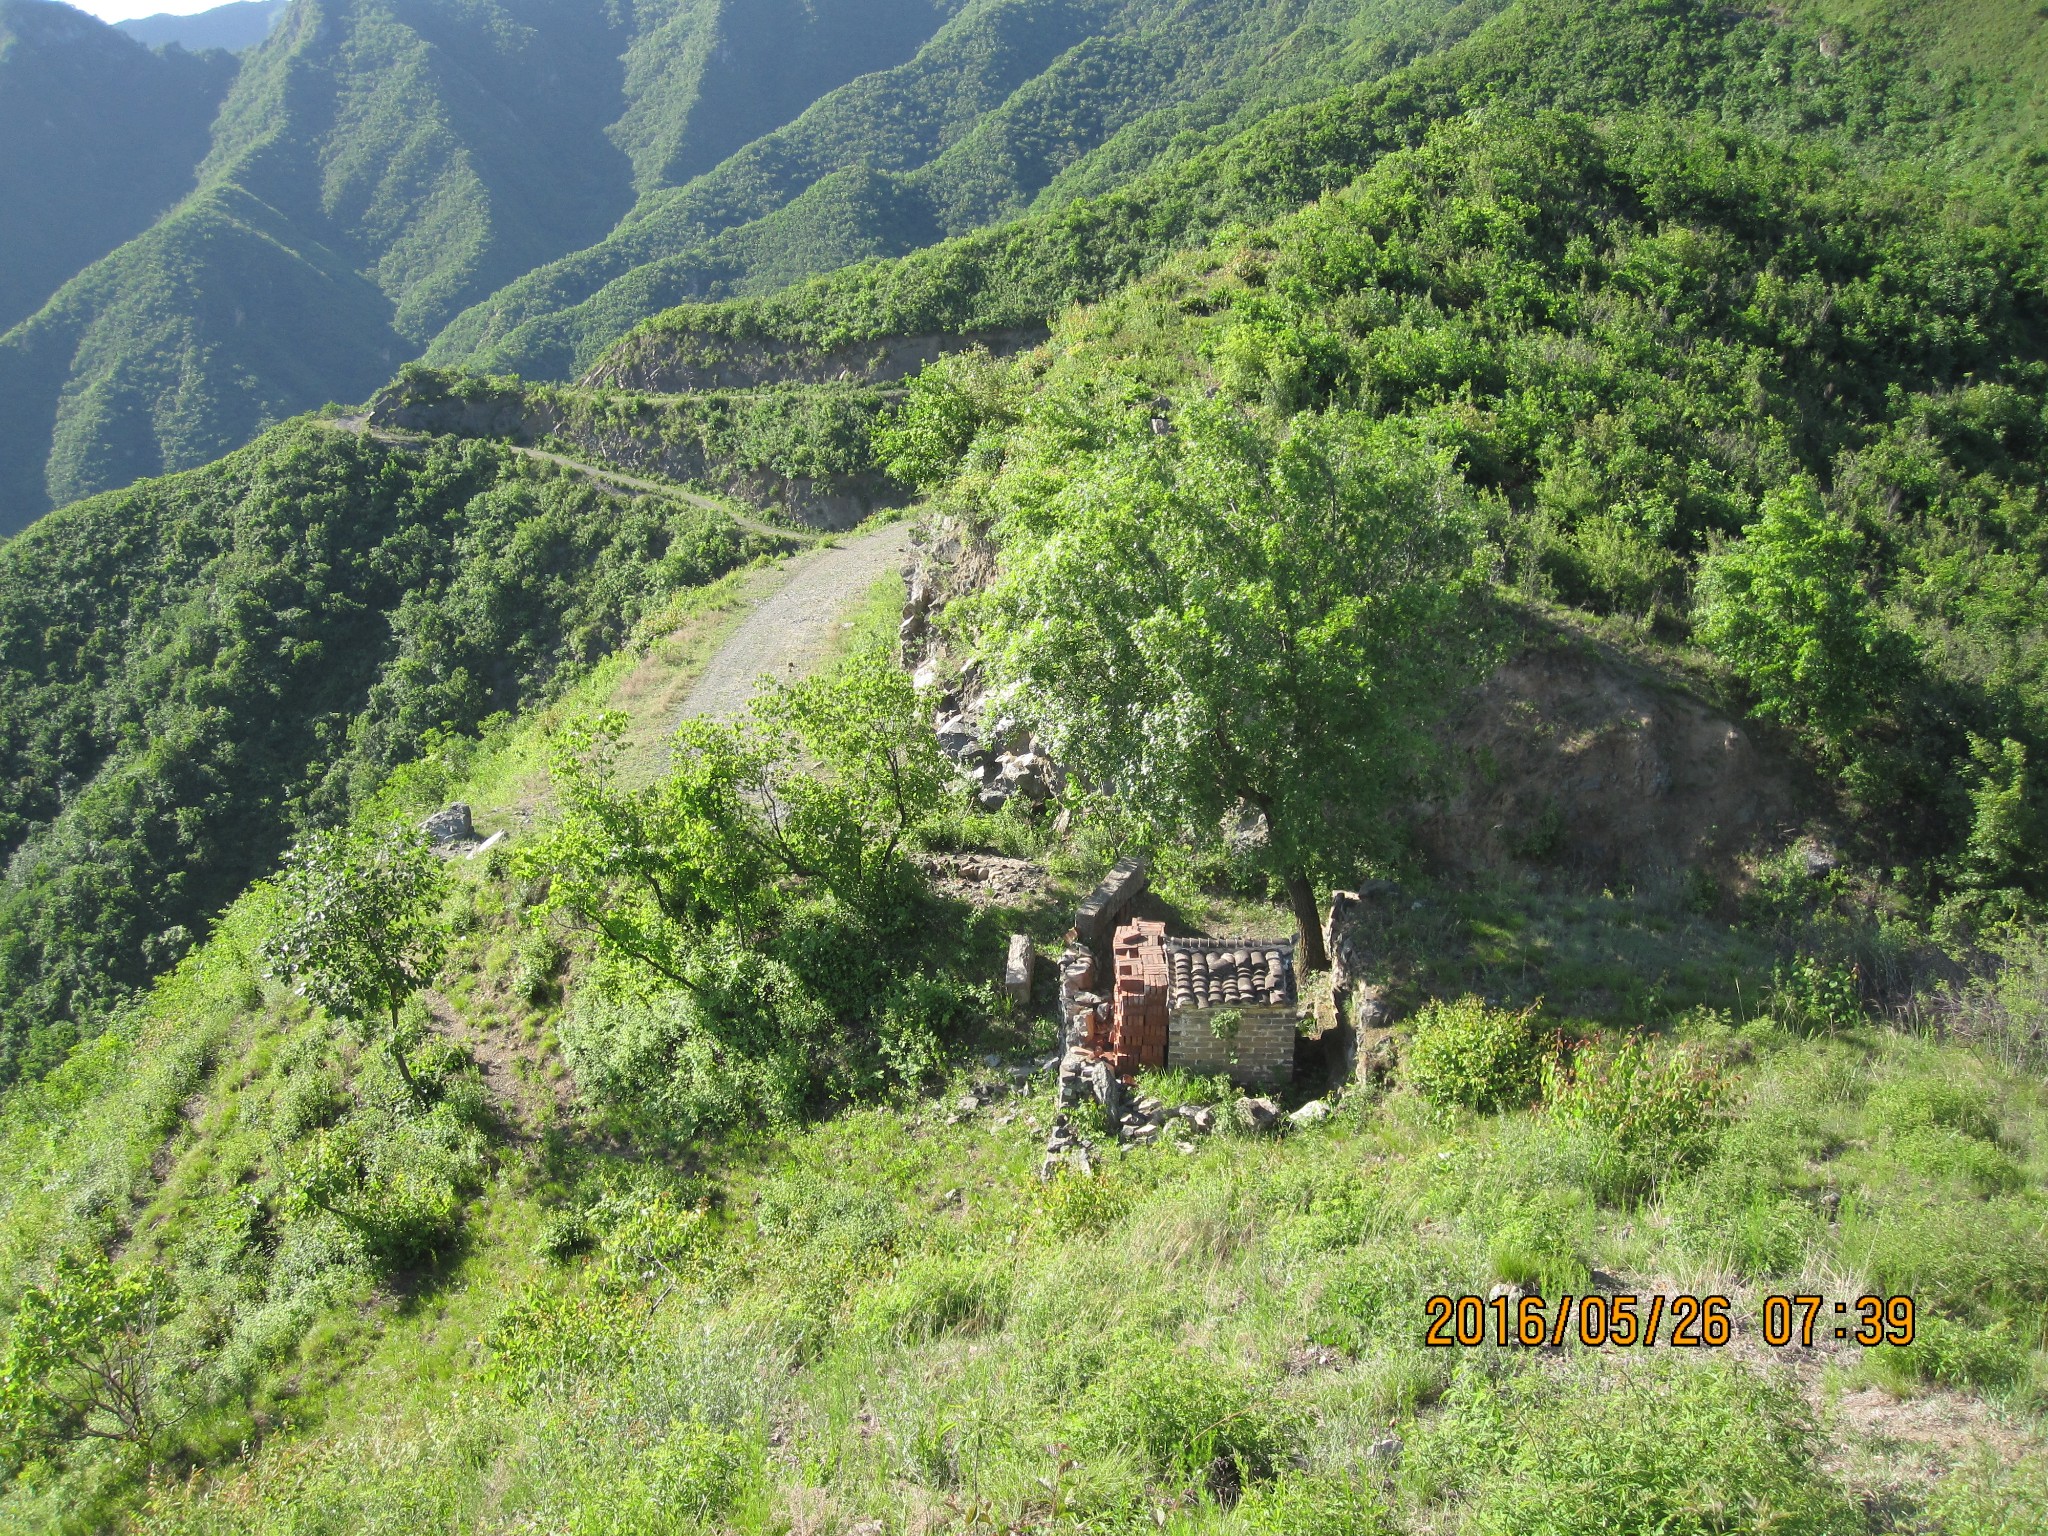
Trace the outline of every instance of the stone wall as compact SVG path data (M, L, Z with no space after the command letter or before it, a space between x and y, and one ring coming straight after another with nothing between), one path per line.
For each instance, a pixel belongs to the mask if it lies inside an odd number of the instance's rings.
M1299 1013L1295 1008L1245 1007L1236 1009L1174 1008L1168 1015L1167 1065L1172 1069L1208 1075L1226 1075L1239 1086L1280 1086L1288 1082L1293 1074ZM1239 1023L1229 1039L1219 1037L1214 1028L1220 1015L1237 1014Z

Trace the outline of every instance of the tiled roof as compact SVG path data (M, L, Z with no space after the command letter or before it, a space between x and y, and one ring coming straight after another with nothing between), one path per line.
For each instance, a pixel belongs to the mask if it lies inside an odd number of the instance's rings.
M1293 1006L1296 1000L1293 941L1169 938L1164 941L1171 1003L1175 1008Z

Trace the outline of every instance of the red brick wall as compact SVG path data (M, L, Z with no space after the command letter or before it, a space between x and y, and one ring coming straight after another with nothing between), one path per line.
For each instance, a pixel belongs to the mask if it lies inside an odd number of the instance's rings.
M1163 944L1165 924L1136 920L1116 930L1112 945L1114 986L1108 1050L1114 1070L1121 1076L1143 1067L1164 1067L1166 1060L1168 1037L1168 976Z

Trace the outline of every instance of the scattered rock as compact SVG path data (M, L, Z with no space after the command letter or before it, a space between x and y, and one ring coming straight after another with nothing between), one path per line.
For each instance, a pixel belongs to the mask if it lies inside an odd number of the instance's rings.
M455 802L429 816L421 823L421 830L437 847L474 840L471 808L465 802Z
M1317 1099L1303 1105L1287 1117L1297 1127L1306 1127L1321 1123L1329 1118L1334 1112L1327 1100Z
M1332 1369L1341 1364L1342 1358L1338 1351L1327 1346L1310 1344L1298 1347L1290 1352L1284 1368L1290 1374L1306 1374L1314 1370Z
M1504 1299L1510 1303L1518 1303L1530 1293L1521 1285L1502 1282L1493 1286L1488 1294L1488 1302Z
M1198 1133L1205 1134L1212 1132L1215 1126L1215 1111L1205 1106L1183 1105L1176 1112L1179 1117Z
M1174 1141L1175 1150L1182 1155L1192 1155L1197 1149L1195 1144L1182 1138Z
M1035 961L1035 947L1029 934L1013 934L1010 939L1003 983L1005 993L1012 1004L1020 1008L1029 1006L1032 992L1032 980Z
M1239 1122L1255 1133L1263 1133L1275 1128L1280 1118L1280 1111L1277 1104L1268 1097L1244 1097L1236 1101L1235 1110Z
M963 1115L972 1114L981 1107L981 1100L976 1096L971 1094L963 1096L956 1101L955 1108Z
M1390 1435L1371 1442L1366 1451L1368 1459L1390 1470L1397 1466L1404 1447L1402 1439L1397 1435Z

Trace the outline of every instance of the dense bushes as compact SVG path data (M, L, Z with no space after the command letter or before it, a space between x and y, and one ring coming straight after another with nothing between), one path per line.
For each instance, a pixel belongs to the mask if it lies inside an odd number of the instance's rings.
M651 1129L677 1135L757 1117L787 1121L811 1105L921 1083L994 1002L985 984L964 982L948 961L965 936L932 900L903 850L909 830L938 804L947 771L927 724L923 698L885 653L863 651L821 678L766 688L739 722L690 719L674 735L669 773L644 791L624 788L615 769L620 719L572 725L557 742L551 767L562 819L519 856L522 870L546 884L535 920L561 916L596 934L600 964L579 992L563 1041L588 1090Z
M1485 1112L1526 1105L1537 1093L1542 1059L1534 1011L1515 1012L1487 1006L1481 999L1469 996L1453 1001L1432 1001L1415 1018L1404 1064L1404 1077L1429 1101L1440 1106L1460 1105Z
M1261 230L1235 230L1065 323L1044 360L1013 364L1010 396L951 365L933 369L881 443L929 482L935 449L959 465L949 495L1004 536L1012 564L1087 526L1086 508L1066 505L1068 460L1143 418L1146 402L1211 389L1284 431L1310 436L1351 408L1451 452L1487 523L1494 576L1504 589L1638 620L1653 638L1698 640L1726 670L1733 694L1804 739L1836 784L1875 861L1899 869L1914 900L1955 903L1958 930L2048 898L2034 830L2047 804L2036 767L2048 745L2048 689L2030 614L2048 449L2039 400L2048 312L2040 207L2025 197L1854 174L1834 159L1691 120L1646 114L1607 123L1495 110L1431 127L1417 147L1382 156L1353 185ZM1330 836L1335 863L1370 854L1354 836Z

